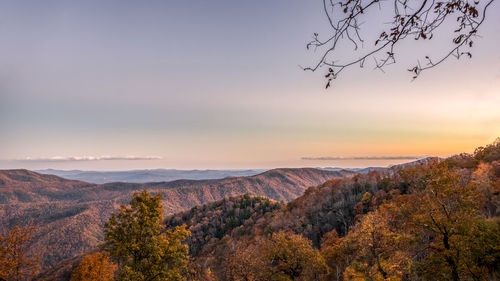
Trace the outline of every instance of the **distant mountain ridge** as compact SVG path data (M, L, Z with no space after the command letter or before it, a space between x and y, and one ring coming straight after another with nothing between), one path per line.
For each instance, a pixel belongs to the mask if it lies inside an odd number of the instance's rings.
M172 181L182 179L194 180L215 179L220 179L228 177L234 177L251 176L259 174L266 171L265 169L226 170L188 170L166 169L131 170L123 171L95 171L73 170L65 170L46 169L34 171L43 174L51 174L68 179L79 180L92 183L101 184L115 182L126 182L139 183L167 181Z
M0 233L18 224L23 225L30 223L38 225L33 244L34 250L42 255L44 260L43 267L47 269L63 259L71 258L94 249L102 240L102 227L112 212L116 211L120 204L128 204L134 192L146 189L151 192L163 194L163 203L166 213L170 214L185 210L198 205L244 194L255 196L264 196L279 201L290 201L303 194L308 187L315 186L335 177L352 176L354 172L344 171L329 171L310 168L300 168L296 169L273 169L254 176L204 180L179 180L167 182L94 184L81 181L69 180L52 175L45 175L26 170L0 170Z
M70 170L43 169L45 170L35 170L36 173L55 175L67 179L83 181L90 183L101 184L117 182L139 183L158 182L165 182L179 180L196 180L219 179L230 177L243 177L256 175L268 171L264 169L224 170L188 170L166 169L153 169L135 170L113 171ZM367 173L371 171L380 171L387 170L388 167L347 168L331 167L315 167L315 169L331 171L349 171L359 173Z

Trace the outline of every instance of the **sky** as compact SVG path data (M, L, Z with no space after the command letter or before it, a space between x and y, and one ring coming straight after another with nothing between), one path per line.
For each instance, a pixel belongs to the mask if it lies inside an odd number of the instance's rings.
M235 169L289 167L349 167L386 166L428 156L447 156L463 152L473 152L474 148L494 141L500 133L500 2L494 2L472 50L472 59L450 60L413 81L406 69L422 55L444 53L449 41L438 39L427 45L413 40L402 43L397 64L386 68L384 73L370 67L349 69L326 91L323 68L314 73L303 71L300 66L311 66L322 52L305 49L314 32L327 35L329 31L320 1L290 0L96 1L0 1L0 168L116 170L164 168L189 169ZM382 16L382 12L368 19L364 31L367 37L378 32L377 26L368 22ZM341 51L348 56L352 50L344 47Z

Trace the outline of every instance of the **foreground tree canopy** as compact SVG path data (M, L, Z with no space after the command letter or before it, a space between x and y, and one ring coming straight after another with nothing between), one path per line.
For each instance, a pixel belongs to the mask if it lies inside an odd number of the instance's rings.
M326 76L327 81L326 88L330 86L331 81L336 78L346 68L357 65L362 67L368 62L374 61L375 67L382 70L387 65L396 63L399 46L404 40L431 40L438 37L451 37L448 45L439 48L443 51L435 57L427 55L419 59L417 63L408 69L416 79L423 71L437 66L451 57L459 58L463 56L472 57L471 50L480 27L486 19L488 9L494 0L393 0L389 1L373 0L323 0L323 6L332 34L325 36L315 33L312 41L307 45L308 49L319 50L322 54L319 60L312 66L304 69L314 71L325 65L328 69ZM385 25L378 34L367 34L368 40L374 40L367 43L362 31L369 29L374 19L381 19ZM354 50L354 57L345 59L346 54L343 50L348 43Z
M118 264L120 268L117 280L144 281L184 280L187 266L188 247L182 243L190 233L183 226L179 226L174 229L164 230L163 219L163 209L161 203L161 194L153 196L146 191L134 195L129 207L122 205L117 215L113 214L105 226L105 241L104 248Z
M484 198L484 191L480 189L476 180L486 176L479 173L474 174L475 179L465 183L461 174L450 170L446 164L440 164L427 174L415 176L426 176L427 184L408 194L399 195L381 205L375 210L363 216L345 237L339 238L335 231L325 236L322 246L322 251L327 261L334 267L333 274L335 278L347 280L490 280L497 272L500 260L500 226L498 220L489 218L481 213L481 203Z

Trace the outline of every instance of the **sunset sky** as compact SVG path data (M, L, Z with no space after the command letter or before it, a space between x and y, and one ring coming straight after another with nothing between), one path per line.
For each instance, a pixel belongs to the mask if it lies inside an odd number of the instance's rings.
M427 156L447 156L462 152L472 152L475 147L490 143L500 135L500 1L494 2L472 50L472 59L450 60L412 82L407 68L423 55L420 43L409 41L402 44L399 63L385 69L385 73L368 67L348 69L329 90L324 89L323 69L316 73L304 72L300 67L314 64L320 53L306 50L305 46L315 32L328 33L321 1L286 0L238 1L233 0L155 1L24 1L0 1L0 168L115 170L150 168L204 169L226 169L325 166L357 167L368 166L385 166ZM445 52L449 46L437 41L430 48L432 55Z

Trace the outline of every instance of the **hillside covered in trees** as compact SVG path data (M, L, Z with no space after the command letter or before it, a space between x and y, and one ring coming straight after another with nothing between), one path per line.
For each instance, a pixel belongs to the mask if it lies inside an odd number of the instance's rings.
M162 204L166 214L173 214L202 204L219 200L223 198L245 194L268 197L278 201L289 201L303 194L304 190L310 186L319 184L333 177L351 176L353 172L343 171L327 171L310 168L301 169L275 169L251 177L237 177L212 180L180 180L169 182L143 183L122 183L94 184L66 179L51 175L45 175L26 170L0 170L0 234L15 226L36 225L31 242L33 250L42 257L42 269L54 267L59 261L77 256L94 250L103 239L103 226L113 212L119 209L120 204L127 204L136 192L145 189L150 192L163 194Z
M200 274L191 280L437 280L498 280L500 271L500 141L476 150L474 154L462 154L442 160L435 159L415 164L396 167L388 171L359 174L351 178L329 180L320 186L308 188L304 195L275 210L269 211L258 204L252 205L248 197L230 199L196 208L167 218L167 226L186 224L193 232L187 242L191 250L193 266ZM252 216L246 213L254 209ZM263 199L255 198L256 203Z

